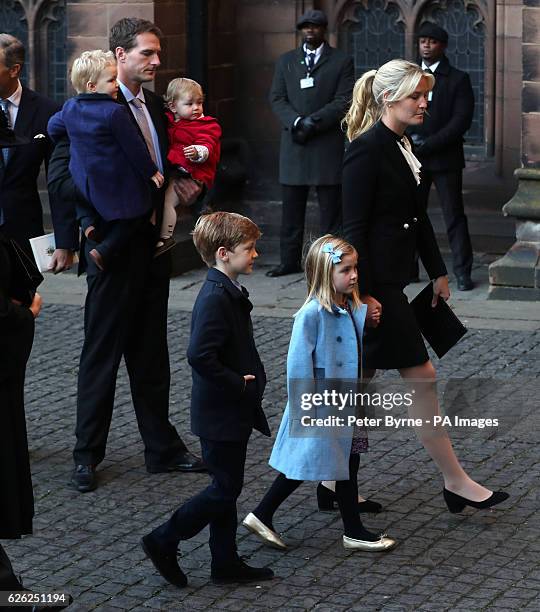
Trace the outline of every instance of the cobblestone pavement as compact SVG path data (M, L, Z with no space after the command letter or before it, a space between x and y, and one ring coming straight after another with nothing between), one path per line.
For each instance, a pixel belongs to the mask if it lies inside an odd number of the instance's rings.
M208 530L182 545L180 564L189 576L189 587L180 591L162 581L140 549L139 538L170 515L171 511L208 481L206 474L147 475L124 369L121 373L107 456L99 470L100 487L94 492L82 495L69 488L74 422L77 366L82 336L82 307L66 305L48 305L38 320L36 339L28 371L26 405L36 503L35 536L4 544L27 586L41 592L55 588L72 593L76 601L69 610L315 610L456 611L540 609L540 555L538 497L539 459L537 435L540 331L471 330L454 351L436 365L441 376L490 377L513 389L502 395L501 406L519 425L494 438L486 433L458 432L454 439L458 455L474 477L494 489L507 488L512 498L492 511L450 515L443 504L440 477L410 429L370 433L370 452L363 456L359 476L360 492L382 503L387 511L379 515L363 515L368 528L386 530L400 542L392 553L350 553L341 546L342 527L337 514L317 512L314 483L304 483L281 508L274 523L290 546L286 553L265 548L241 526L238 532L239 552L252 563L272 566L277 579L259 585L215 587L209 580ZM285 402L284 373L291 318L254 317L256 339L270 379L264 404L275 434ZM190 371L184 358L189 326L189 312L170 311L170 341L173 385L171 400L171 419L194 451L199 447L189 430ZM239 519L251 510L276 475L267 464L272 441L257 434L252 437L248 454L245 488L239 500Z

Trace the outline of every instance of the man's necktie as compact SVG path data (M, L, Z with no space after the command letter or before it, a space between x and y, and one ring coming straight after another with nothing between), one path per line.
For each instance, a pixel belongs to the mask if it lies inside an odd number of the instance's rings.
M11 130L11 120L9 110L9 104L10 104L9 100L1 99L0 102L0 107L2 111L5 115L7 119L7 125ZM10 149L6 147L2 149L2 161L4 166L6 166L8 161Z
M142 101L138 98L133 98L131 102L136 110L134 114L137 122L142 133L151 157L157 167L157 158L149 125L147 118L144 111Z
M315 61L316 51L311 52L307 50L307 63L308 71L310 72L314 69Z

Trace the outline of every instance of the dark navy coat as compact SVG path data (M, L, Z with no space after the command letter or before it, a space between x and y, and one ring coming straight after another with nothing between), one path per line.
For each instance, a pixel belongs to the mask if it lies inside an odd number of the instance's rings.
M48 125L49 136L57 142L67 134L71 143L70 150L71 156L69 168L76 186L104 220L127 219L140 216L150 210L152 204L151 179L157 170L144 141L134 124L129 111L125 106L116 102L106 94L81 94L65 102L62 110L51 118Z
M42 205L38 190L38 178L43 162L46 168L54 146L47 136L47 125L49 118L60 108L57 103L23 86L19 108L14 128L15 135L29 139L28 144L12 148L8 160L3 176L0 180L0 203L4 216L3 230L6 235L14 239L31 254L29 238L44 234ZM78 249L78 228L75 217L71 212L70 207L61 199L52 195L49 200L57 248Z
M197 298L192 312L191 337L187 353L188 361L192 368L191 424L193 433L205 439L220 441L242 441L248 439L253 428L268 436L270 432L261 404L266 381L266 375L255 345L250 314L253 307L246 290L240 291L226 275L216 269L211 268ZM256 379L245 383L243 377L251 373Z

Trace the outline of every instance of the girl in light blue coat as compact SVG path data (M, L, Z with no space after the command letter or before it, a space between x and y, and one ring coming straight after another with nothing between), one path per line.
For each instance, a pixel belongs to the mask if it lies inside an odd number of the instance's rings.
M343 544L347 548L371 551L390 550L397 541L384 535L373 533L364 528L359 516L357 478L360 451L365 450L365 440L352 425L329 427L330 421L317 428L311 424L312 409L304 412L297 400L303 392L324 391L326 381L359 378L358 366L367 307L359 300L357 281L357 253L350 244L334 236L326 235L314 242L309 250L305 264L308 293L305 303L296 314L287 359L288 401L269 462L280 473L256 509L244 519L243 524L271 546L282 549L287 547L275 531L272 523L274 513L284 500L297 489L304 480L320 481L325 480L336 481L336 496L344 527ZM328 417L338 416L335 411L325 413ZM377 324L377 313L371 323ZM318 417L324 411L318 409Z

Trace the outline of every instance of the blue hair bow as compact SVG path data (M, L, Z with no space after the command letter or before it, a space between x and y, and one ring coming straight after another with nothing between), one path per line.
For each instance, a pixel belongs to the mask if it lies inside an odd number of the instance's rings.
M333 264L336 264L341 262L341 257L343 253L342 250L335 250L334 244L328 243L323 246L322 252L331 254L331 259Z

